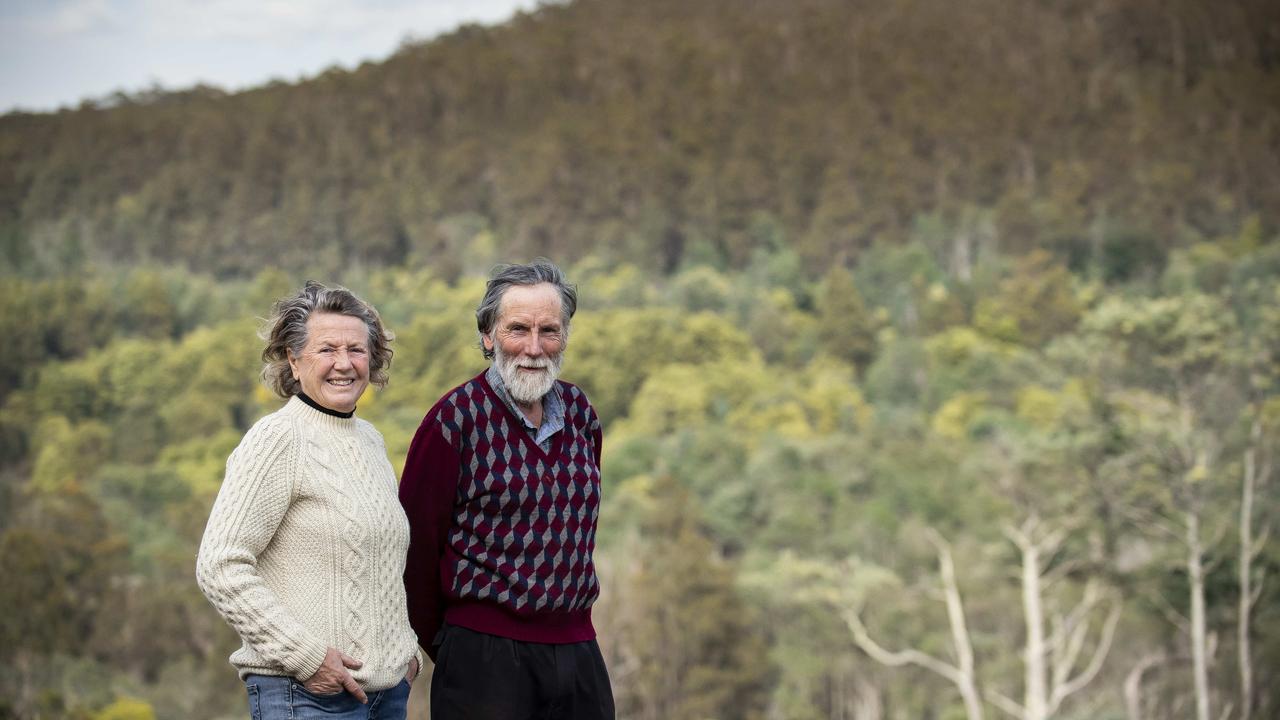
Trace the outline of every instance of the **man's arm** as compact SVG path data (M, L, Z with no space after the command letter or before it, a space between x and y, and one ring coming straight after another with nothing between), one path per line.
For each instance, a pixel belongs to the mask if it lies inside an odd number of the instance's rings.
M602 472L602 426L593 406L588 405L590 411L589 415L590 419L589 429L592 440L594 453L597 466L597 470Z
M441 579L441 566L460 475L460 459L457 451L445 436L445 430L432 412L418 429L408 452L399 489L399 498L410 524L410 539L404 578L410 623L417 635L419 643L434 661L433 639L443 623L444 601Z

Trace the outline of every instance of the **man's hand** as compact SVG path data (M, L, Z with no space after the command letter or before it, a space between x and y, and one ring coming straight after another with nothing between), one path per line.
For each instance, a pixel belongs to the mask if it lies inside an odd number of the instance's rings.
M417 657L415 656L410 660L408 673L406 675L406 680L411 684L413 683L420 671L420 669Z
M314 694L320 695L335 694L345 690L349 692L362 703L367 703L367 695L351 675L348 669L359 669L363 663L330 646L321 665L314 675L303 681L304 687Z

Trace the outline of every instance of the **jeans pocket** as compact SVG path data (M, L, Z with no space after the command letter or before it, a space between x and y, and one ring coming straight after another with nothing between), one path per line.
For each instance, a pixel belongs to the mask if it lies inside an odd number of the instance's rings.
M301 720L314 717L322 717L328 715L342 715L361 707L361 703L349 692L345 690L330 694L317 694L307 690L301 683L291 683L291 703L294 718Z
M399 719L403 720L407 714L408 701L412 686L406 679L402 679L400 683L393 687L380 692L376 707L371 708L370 718L386 719L388 720Z

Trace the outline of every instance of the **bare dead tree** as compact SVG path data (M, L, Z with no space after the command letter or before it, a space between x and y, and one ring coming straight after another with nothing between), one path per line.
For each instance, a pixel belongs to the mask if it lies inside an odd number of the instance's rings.
M1110 650L1121 609L1121 602L1112 596L1089 661L1082 667L1077 669L1090 634L1090 619L1107 598L1097 582L1091 580L1086 585L1081 599L1065 614L1058 614L1050 619L1051 631L1046 634L1045 594L1051 579L1047 570L1048 563L1057 553L1067 536L1064 528L1047 526L1032 514L1018 528L1008 524L1003 531L1021 552L1021 585L1026 634L1024 653L1024 697L1021 705L988 686L986 695L992 703L1019 720L1046 720L1054 715L1068 697L1084 688L1097 676Z
M1240 589L1237 626L1239 677L1239 700L1241 720L1250 720L1252 708L1254 704L1253 665L1250 642L1252 611L1261 594L1263 577L1260 570L1254 585L1254 561L1266 545L1270 527L1266 525L1256 537L1253 533L1254 497L1258 485L1266 482L1271 474L1271 456L1262 451L1263 422L1261 411L1255 411L1250 430L1249 440L1244 456L1239 529L1239 561L1238 574Z
M1129 720L1144 720L1142 709L1142 683L1144 675L1150 670L1166 661L1168 657L1162 652L1156 652L1143 655L1126 676L1123 687L1127 716Z
M1209 476L1217 454L1217 443L1198 441L1195 431L1195 409L1181 378L1176 381L1180 428L1180 449L1186 473L1182 482L1183 496L1184 540L1187 552L1187 569L1190 588L1191 632L1190 636L1194 686L1196 695L1196 720L1210 720L1211 701L1208 674L1207 634L1205 598L1205 574L1204 559L1207 551L1202 536L1201 524L1204 504L1202 481Z
M876 661L888 666L897 667L913 664L931 671L952 683L961 695L969 720L983 720L983 709L976 682L973 651L965 618L949 544L935 530L927 529L927 537L936 549L955 655L958 662L952 664L916 649L890 651L871 638L856 608L845 608L843 615L857 645Z

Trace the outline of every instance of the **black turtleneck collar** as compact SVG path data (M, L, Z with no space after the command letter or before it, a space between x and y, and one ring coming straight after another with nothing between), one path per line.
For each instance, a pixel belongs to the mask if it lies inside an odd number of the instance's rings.
M339 412L321 405L307 395L303 391L298 391L297 396L305 403L316 410L328 415L341 418L351 418L354 414L354 410L345 413Z

